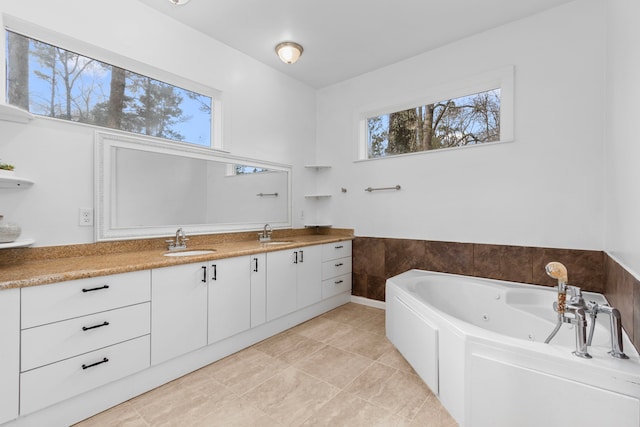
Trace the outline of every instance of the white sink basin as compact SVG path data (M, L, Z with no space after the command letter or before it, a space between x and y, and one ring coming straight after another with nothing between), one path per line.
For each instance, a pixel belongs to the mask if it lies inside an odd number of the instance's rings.
M182 251L170 252L164 253L164 256L175 257L182 257L193 256L211 254L215 252L215 250L184 250L186 251Z

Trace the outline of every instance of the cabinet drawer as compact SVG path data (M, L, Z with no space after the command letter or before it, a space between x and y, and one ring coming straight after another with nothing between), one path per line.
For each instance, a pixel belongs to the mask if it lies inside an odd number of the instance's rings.
M135 305L27 329L21 332L21 372L26 371L64 359L105 347L134 338L149 334L150 330L150 302Z
M352 241L348 240L323 245L322 250L323 252L322 257L323 261L325 261L342 258L352 255Z
M325 280L334 277L340 276L352 272L352 257L347 257L325 262L322 265L322 280Z
M350 274L340 276L325 280L322 283L322 298L325 299L343 292L350 291L352 283L352 275Z
M148 301L150 300L150 270L143 270L129 273L69 281L60 283L26 288L21 288L21 309L22 329L81 316Z
M20 410L21 415L29 413L137 372L150 366L150 343L149 334L142 337L49 365L20 374L21 387Z

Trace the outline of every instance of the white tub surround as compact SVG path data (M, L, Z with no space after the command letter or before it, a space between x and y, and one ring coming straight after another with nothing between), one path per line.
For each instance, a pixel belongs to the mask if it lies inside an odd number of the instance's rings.
M592 344L588 349L593 359L583 359L575 356L575 330L566 323L549 345L543 343L556 324L557 315L551 306L558 296L554 288L418 270L410 270L387 280L387 336L414 368L461 426L521 426L608 425L636 427L640 424L640 357L627 336L623 336L624 350L630 360L613 359L607 352L611 349L607 316L598 316ZM600 294L584 292L584 299L606 304L606 299Z

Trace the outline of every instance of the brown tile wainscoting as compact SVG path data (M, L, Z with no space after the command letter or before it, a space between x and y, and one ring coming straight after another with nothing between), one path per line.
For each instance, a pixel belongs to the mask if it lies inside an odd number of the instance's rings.
M600 251L450 242L368 237L356 237L353 243L353 295L381 301L385 300L385 279L410 269L419 269L549 286L555 286L556 282L545 274L544 266L551 261L559 261L566 265L569 273L569 282L589 291L604 293L613 305L621 311L624 327L636 346L640 349L640 282L605 253Z

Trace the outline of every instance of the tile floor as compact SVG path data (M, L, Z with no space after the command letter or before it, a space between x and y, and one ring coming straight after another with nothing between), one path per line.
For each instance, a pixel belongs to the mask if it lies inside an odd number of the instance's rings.
M283 426L421 426L449 427L457 425L432 393L385 337L385 319L383 310L357 304L349 303L221 360L146 393L79 423L75 427L106 426L223 426L260 427Z

